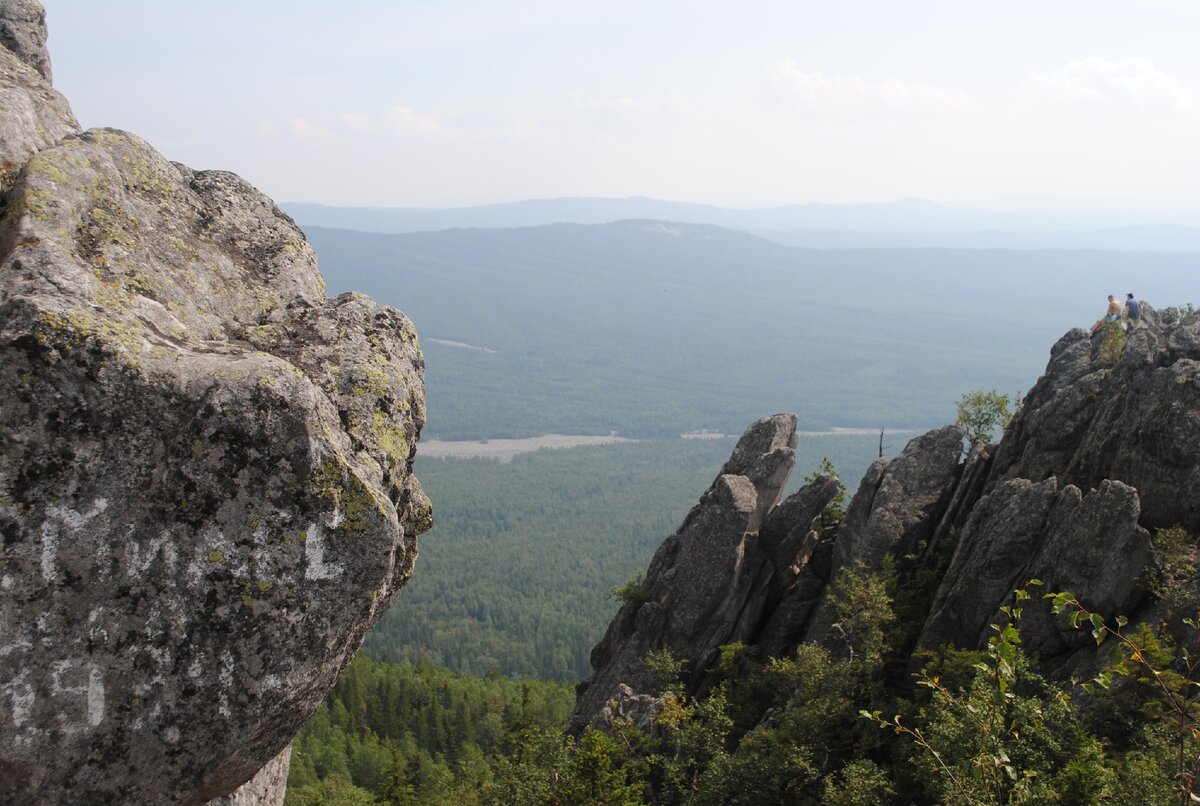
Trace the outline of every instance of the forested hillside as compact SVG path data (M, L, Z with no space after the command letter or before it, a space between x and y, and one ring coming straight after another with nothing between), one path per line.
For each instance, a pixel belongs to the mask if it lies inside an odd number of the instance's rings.
M593 226L572 225L388 235L308 228L332 293L355 289L407 311L418 327L427 360L429 417L425 437L480 439L556 432L668 437L704 427L735 434L760 415L774 411L797 411L803 428L936 426L953 419L953 404L967 389L1027 389L1044 366L1046 347L1071 326L1088 326L1103 312L1106 295L1130 290L1151 301L1180 298L1194 268L1194 256L1076 251L883 250L801 250L715 227L639 221Z
M610 733L589 729L576 741L559 732L574 696L567 686L455 674L424 664L415 667L356 660L295 741L286 806L407 806L444 803L531 806L546 804L819 804L831 806L996 806L1019 803L1053 806L1166 806L1180 802L1176 783L1196 755L1196 706L1186 697L1187 679L1171 670L1172 638L1143 630L1122 639L1113 631L1122 670L1085 690L1054 684L1034 671L1022 649L1018 630L1021 611L1047 610L1040 587L1032 585L985 652L943 651L922 656L925 672L914 682L904 658L918 628L911 609L931 592L920 586L902 590L891 572L880 576L850 575L837 594L837 607L847 631L849 655L806 644L790 657L768 661L742 645L724 648L716 689L703 701L685 697L678 682L679 667L668 654L648 659L661 672L661 711L652 730L618 718ZM1063 612L1082 612L1062 598ZM1080 624L1094 628L1085 612Z
M572 681L589 673L588 653L602 633L614 605L608 591L642 570L662 539L672 532L729 455L732 439L662 441L541 451L516 457L510 464L481 460L419 458L416 471L437 507L435 527L422 538L419 570L392 609L366 638L365 650L372 658L415 663L421 659L459 671L481 674L494 669L505 675ZM828 457L847 479L856 480L878 451L878 436L801 437L797 481ZM903 447L905 435L884 435L888 456Z
M401 804L465 802L487 782L498 755L512 751L519 735L541 729L555 730L564 722L575 696L568 686L532 681L515 682L494 674L483 677L454 674L425 663L416 666L373 663L360 655L344 672L332 692L294 741L286 806L354 806L358 804Z

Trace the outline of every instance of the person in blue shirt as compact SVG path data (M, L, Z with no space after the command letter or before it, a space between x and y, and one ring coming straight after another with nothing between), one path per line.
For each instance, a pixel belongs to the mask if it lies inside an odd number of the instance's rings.
M1127 330L1131 330L1140 323L1141 315L1141 307L1139 302L1134 299L1133 293L1128 293L1124 306L1124 311L1127 322Z

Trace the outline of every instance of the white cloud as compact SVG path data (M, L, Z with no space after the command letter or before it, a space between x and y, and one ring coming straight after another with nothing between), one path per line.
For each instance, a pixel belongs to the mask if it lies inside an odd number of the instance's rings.
M340 122L346 129L359 134L373 134L377 131L374 122L369 116L355 113L342 113L339 117Z
M966 98L961 92L928 84L903 82L894 78L879 82L864 79L856 75L827 75L821 71L802 70L791 59L783 58L772 63L771 70L773 78L788 88L797 100L809 107L836 111L867 110L881 110L911 114L927 114L943 112L965 106Z
M627 97L603 98L597 98L574 92L571 97L575 106L583 109L613 112L625 112L638 111L646 108L643 103L635 99Z
M434 117L420 113L408 107L402 106L394 106L386 113L386 117L395 132L404 136L417 137L429 137L446 133L446 128Z
M1197 108L1197 91L1160 70L1149 59L1135 58L1113 61L1093 57L1073 60L1061 69L1043 73L1033 72L1029 73L1029 84L1038 91L1058 101L1105 103L1112 104L1131 103L1144 108L1164 108L1174 111L1191 111Z
M326 142L332 139L330 132L315 125L303 118L295 117L289 119L287 123L288 128L297 139L311 143L317 143Z

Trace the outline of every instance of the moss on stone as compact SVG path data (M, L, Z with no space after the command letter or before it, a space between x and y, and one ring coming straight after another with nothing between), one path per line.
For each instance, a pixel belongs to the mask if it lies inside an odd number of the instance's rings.
M347 532L363 532L369 527L371 514L379 514L383 507L372 491L352 472L339 463L326 460L315 474L313 480L313 485L321 496L332 503L341 516L340 529Z

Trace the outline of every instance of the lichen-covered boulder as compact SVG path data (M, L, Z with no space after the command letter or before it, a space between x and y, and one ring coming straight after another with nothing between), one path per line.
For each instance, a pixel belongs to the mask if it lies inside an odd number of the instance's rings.
M122 131L96 130L67 137L27 159L10 193L0 232L0 774L0 801L19 803L123 803L198 804L231 792L280 754L412 572L418 534L431 524L430 507L410 469L424 415L423 360L413 327L403 314L353 294L327 300L313 252L298 229L272 202L230 173L193 171L165 160L143 141Z

